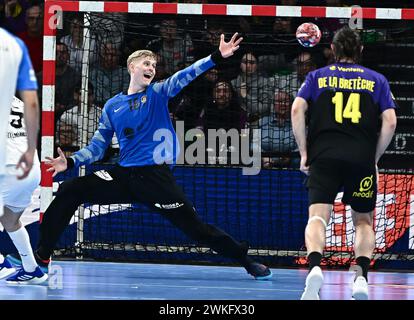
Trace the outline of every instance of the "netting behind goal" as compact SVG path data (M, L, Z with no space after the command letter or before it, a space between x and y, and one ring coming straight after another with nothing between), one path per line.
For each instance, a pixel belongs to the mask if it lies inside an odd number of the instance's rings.
M63 12L63 29L57 30L55 104L55 144L69 153L77 150L86 143L96 129L103 105L108 98L128 88L129 77L126 67L126 57L135 50L147 48L157 53L157 82L195 61L212 53L217 47L219 35L223 32L228 39L234 31L240 32L244 38L241 49L223 65L201 76L169 103L171 118L177 125L179 135L195 128L200 129L191 141L183 141L183 153L198 139L209 138L209 129L234 129L249 142L251 154L257 141L252 136L253 128L261 132L260 174L244 176L242 169L252 165L240 160L240 149L232 140L208 145L202 153L203 163L189 164L187 158L173 170L175 176L203 220L220 227L237 239L249 241L251 254L269 264L303 264L306 250L304 240L308 203L303 174L299 172L299 157L290 126L290 106L307 72L333 62L329 44L334 31L349 21L344 18L298 18L294 7L279 7L284 16L276 17L271 6L260 10L269 10L267 16L253 16L257 10L249 11L250 6L237 6L241 15L191 14L105 13L90 12L85 4L79 12ZM383 73L388 79L399 106L397 132L382 162L375 219L376 243L376 258L382 262L412 260L414 247L414 178L412 169L414 150L412 127L414 123L414 84L412 58L414 51L414 21L399 19L364 19L361 34L364 41L363 65ZM140 204L115 204L108 206L85 204L76 214L60 242L57 255L118 260L197 261L228 262L185 236L165 219ZM341 204L339 193L327 232L325 263L346 265L351 261L354 238L350 210ZM299 45L294 34L298 25L305 21L317 23L323 33L321 44L307 50ZM117 142L116 138L102 161L86 168L82 174L114 166L117 160ZM81 174L76 169L67 174L58 176L56 182ZM147 12L149 4L136 4L144 7L135 12ZM231 162L233 156L239 163Z

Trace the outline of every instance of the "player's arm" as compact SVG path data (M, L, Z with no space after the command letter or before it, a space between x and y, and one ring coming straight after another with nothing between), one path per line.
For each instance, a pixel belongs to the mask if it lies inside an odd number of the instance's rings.
M377 144L376 151L375 159L376 165L383 154L390 143L394 134L397 124L397 120L394 108L384 110L381 115L382 123L380 133Z
M306 100L301 97L296 97L293 103L292 108L291 115L292 127L293 131L299 150L301 157L300 170L306 174L310 173L309 172L309 168L306 163L307 161L307 155L306 132L306 112L308 108L308 104Z
M39 127L39 105L37 91L37 82L27 48L21 40L17 38L17 41L23 52L21 61L19 65L18 75L16 87L24 103L24 119L27 133L28 147L27 151L22 155L15 168L22 168L23 174L17 178L19 179L23 179L28 176L33 165L33 160L37 144L37 140Z
M21 90L19 93L24 103L24 118L26 129L27 134L28 148L24 154L20 158L16 166L17 168L21 168L23 170L23 174L17 177L20 179L24 179L29 173L33 165L33 161L37 145L37 141L39 126L39 105L38 100L37 91L31 90Z
M300 170L306 174L309 174L309 168L307 165L307 153L306 130L306 113L308 109L308 101L312 100L314 77L312 72L307 75L307 76L304 82L300 88L296 98L293 103L291 113L292 128L295 138L301 157Z
M237 38L237 32L232 37L229 42L225 42L223 33L221 37L219 49L211 55L198 61L186 68L177 72L163 82L157 83L154 86L154 91L165 95L169 98L176 96L181 90L200 75L216 65L222 62L222 60L231 56L239 49L239 45L243 38Z
M61 149L58 148L59 157L55 158L46 157L46 164L51 167L46 170L53 173L53 177L69 168L76 167L87 164L90 164L98 160L102 159L108 146L110 145L114 132L112 125L106 112L106 108L104 108L102 115L100 119L98 129L87 146L76 152L73 155L67 159Z
M37 145L37 141L39 126L39 105L37 91L31 90L24 90L19 92L23 102L24 102L24 116L26 129L27 133L28 147L28 151L32 152L34 153L36 149Z
M377 165L381 157L390 143L395 131L397 122L395 111L396 105L395 100L391 92L389 84L386 78L383 77L381 78L382 82L380 88L379 100L378 103L379 107L382 112L381 114L382 124L379 137L378 138L375 159Z

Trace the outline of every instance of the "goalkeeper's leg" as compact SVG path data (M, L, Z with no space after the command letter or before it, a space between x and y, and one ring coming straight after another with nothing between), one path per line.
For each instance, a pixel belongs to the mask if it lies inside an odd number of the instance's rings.
M158 211L173 224L181 230L188 236L201 244L206 245L218 253L226 257L231 258L237 261L246 268L247 272L259 280L265 280L272 276L270 269L263 265L255 262L247 255L248 249L248 245L237 241L227 233L217 227L203 222L198 215L195 209L182 190L176 183L171 171L165 167L159 167L157 168L151 168L152 173L144 172L145 180L145 195L146 201L150 206Z
M133 201L130 194L126 188L124 183L125 173L123 168L117 167L107 172L99 171L87 176L71 179L66 181L61 184L55 197L44 214L40 227L40 231L38 247L36 253L38 257L46 263L50 258L59 238L66 228L79 205L87 202L95 204L129 203Z

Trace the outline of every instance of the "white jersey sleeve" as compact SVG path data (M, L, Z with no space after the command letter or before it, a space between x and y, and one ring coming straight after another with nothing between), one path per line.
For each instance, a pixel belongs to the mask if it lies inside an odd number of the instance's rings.
M8 125L8 121L10 112L10 107L16 90L37 90L37 85L36 80L34 77L34 73L26 47L22 41L5 30L0 27L0 88L1 92L0 97L0 175L4 174L6 156L5 143Z

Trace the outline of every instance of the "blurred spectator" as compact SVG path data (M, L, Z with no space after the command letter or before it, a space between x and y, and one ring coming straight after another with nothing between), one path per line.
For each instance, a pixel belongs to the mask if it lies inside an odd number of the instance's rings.
M129 55L138 50L144 49L149 40L148 30L148 26L150 23L149 17L142 17L142 19L137 20L134 15L131 14L127 16L127 22L125 26L124 36L124 40L121 46L121 60L126 62Z
M56 146L59 146L62 150L66 156L70 156L74 150L78 150L79 146L77 144L77 133L73 124L69 124L63 121L59 121L56 133ZM73 147L78 147L75 149L73 149Z
M212 100L205 106L200 115L200 123L199 128L203 130L206 137L206 150L209 164L218 162L224 164L231 159L228 157L223 157L222 151L223 152L228 155L228 152L237 152L237 145L233 145L233 143L239 144L230 137L228 137L226 142L221 139L217 139L217 135L227 136L230 130L237 130L238 134L240 134L240 129L245 127L245 114L238 103L230 83L226 81L219 81L214 85L212 96ZM216 129L211 132L209 132L209 129Z
M290 74L284 75L275 75L276 80L274 81L278 83L278 88L282 90L286 91L294 95L296 95L297 92L305 79L307 74L312 71L316 69L316 63L311 53L306 51L299 54L295 60L294 58L293 64L296 70Z
M213 89L218 80L218 72L216 68L212 68L207 71L190 84L189 86L184 89L178 98L178 102L174 105L169 104L169 107L172 107L176 118L184 121L185 130L188 130L197 126L200 113L204 106L205 106L211 102L211 98L213 94ZM174 98L172 102L176 102Z
M156 54L156 63L157 61L156 68L156 73L153 81L158 81L163 80L169 77L171 74L168 73L166 69L166 65L165 60L161 54L157 53Z
M213 53L219 45L220 41L220 35L225 33L223 27L219 24L218 20L209 20L207 25L207 29L202 31L204 32L201 37L201 41L197 42L195 49L195 59L197 60L202 58L209 54Z
M275 93L274 111L269 115L264 117L259 120L259 126L261 130L261 144L262 152L266 153L270 153L274 152L279 153L285 153L287 154L271 157L263 157L264 166L290 166L291 162L291 157L289 153L297 149L291 125L290 116L291 106L293 102L293 96L284 91L279 91Z
M57 103L63 105L63 110L66 110L69 105L72 101L76 83L78 83L81 78L79 73L69 66L69 51L67 47L64 43L58 43L56 46L56 78L55 99Z
M98 13L90 13L90 20L91 30L94 30L94 34L96 38L97 44L99 47L103 43L113 43L119 51L124 40L125 31L125 27L127 24L127 13L116 12L112 12Z
M257 59L254 53L248 52L242 56L240 67L241 71L239 75L236 79L231 81L232 84L237 94L241 106L247 113L247 119L250 124L250 127L256 127L258 119L270 113L271 109L271 105L273 98L274 87L275 87L273 80L259 74L257 68Z
M293 22L292 18L288 17L278 17L274 19L272 27L272 34L277 36L278 35L282 34L287 35L285 34L291 35L295 33Z
M191 64L194 60L194 50L191 38L188 33L184 34L179 34L176 20L172 19L165 19L161 21L160 30L160 37L148 43L147 48L152 51L161 55L166 63L165 67L167 73L172 74L174 73L183 67Z
M227 130L234 128L239 130L244 127L245 117L235 97L231 84L225 81L219 81L214 86L212 94L212 99L201 112L200 117L200 126L205 132L209 129L219 129L221 128Z
M196 44L195 49L195 59L197 60L205 57L217 50L218 46L220 42L220 38L221 34L225 34L225 31L223 27L223 22L216 18L217 19L209 19L207 22L207 29L203 31L202 39ZM240 49L235 54L235 56L230 59L227 59L218 66L216 67L219 73L219 78L225 80L230 80L236 78L239 68L237 61L240 56Z
M88 89L87 121L87 126L84 128L83 121L83 114L81 108L81 86L79 82L73 92L73 106L64 112L57 123L57 143L62 146L80 146L82 131L87 129L87 142L91 139L94 133L98 129L99 120L102 114L102 109L95 104L94 95L94 86L89 82ZM72 136L67 134L72 133Z
M58 42L56 46L56 74L55 97L55 120L59 119L60 117L73 103L74 90L76 85L81 79L81 75L68 65L69 59L69 53L66 44ZM43 83L42 82L43 76L43 72L39 72L37 76L39 84ZM41 91L43 87L39 86L39 90ZM41 92L39 92L39 96L41 96Z
M17 35L19 37L24 41L28 49L34 69L36 73L42 71L43 55L43 6L35 5L28 8L26 12L26 17L25 19L27 27L26 31L18 32Z
M287 61L290 61L294 56L293 52L296 51L292 46L285 44L293 39L295 31L292 18L284 18L278 17L273 20L272 27L272 33L269 34L268 32L262 33L258 39L260 43L264 43L264 45L259 46L257 53L258 53L258 68L259 72L268 76L273 76L277 71L287 68Z
M302 83L305 79L308 73L316 69L316 63L314 60L313 56L308 52L303 52L297 57L296 64L296 71L299 82Z
M12 33L15 34L26 31L26 11L29 6L28 1L24 0L4 0L4 16L3 23L2 27L3 27Z
M69 65L73 68L78 72L82 72L82 63L84 47L84 41L83 32L84 34L83 22L80 17L74 17L70 24L70 34L61 38L61 42L66 44L69 50ZM93 35L88 32L89 48L89 60L88 62L90 67L93 66L97 58L96 51L96 41Z
M90 70L89 79L95 87L96 95L96 100L98 104L102 105L113 96L123 91L128 89L130 76L126 67L119 65L120 53L115 44L107 43L100 47L99 64Z

